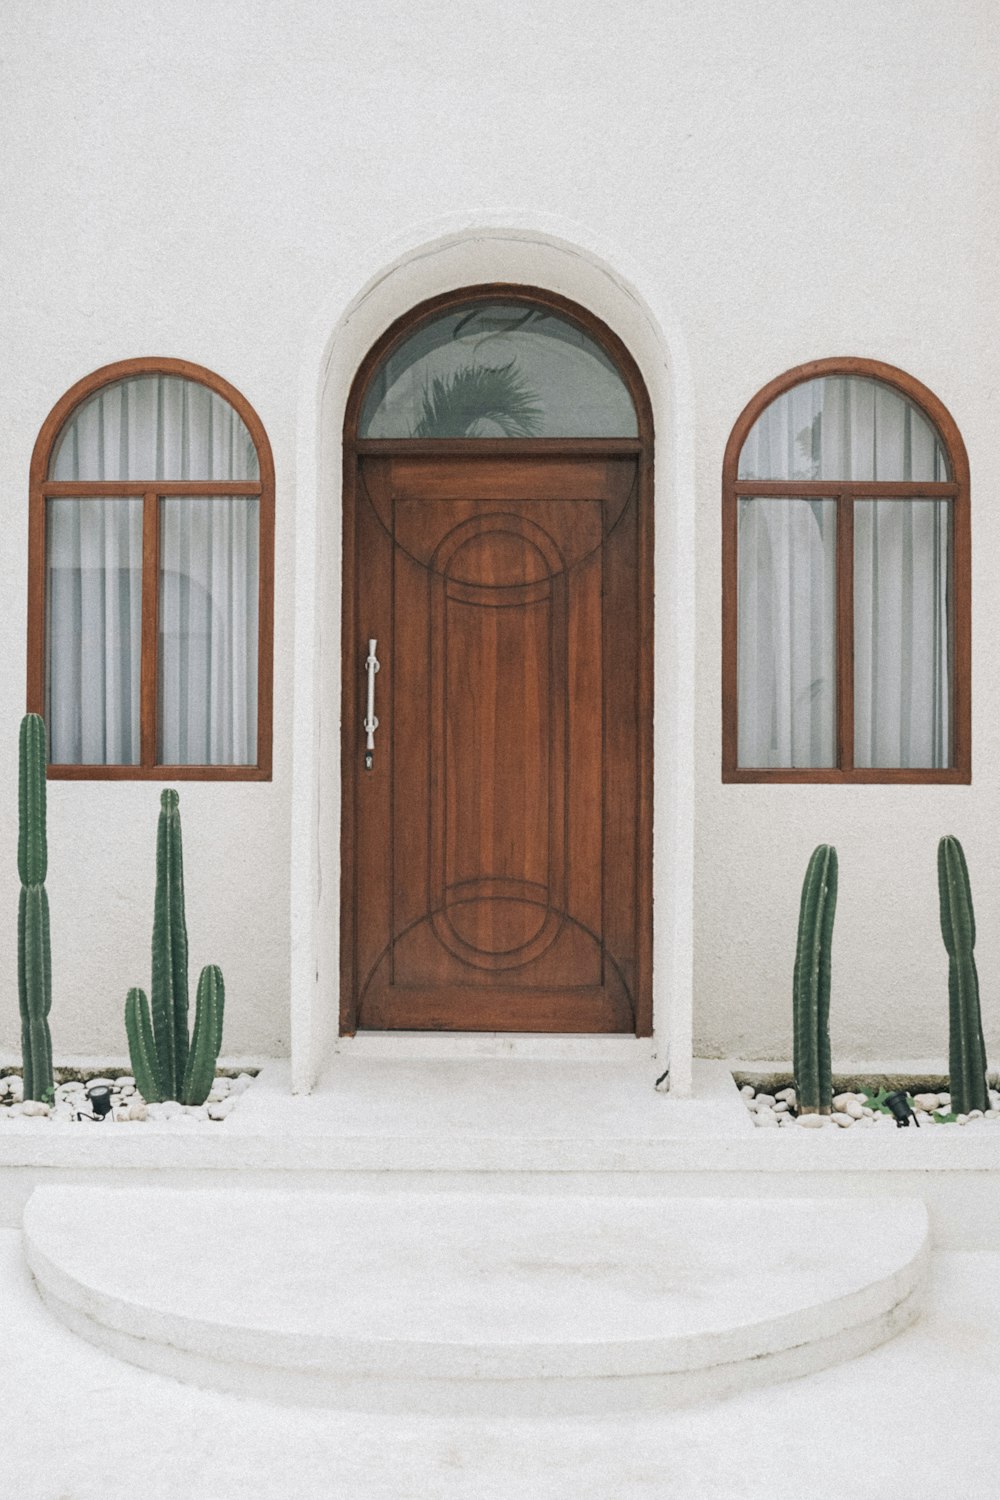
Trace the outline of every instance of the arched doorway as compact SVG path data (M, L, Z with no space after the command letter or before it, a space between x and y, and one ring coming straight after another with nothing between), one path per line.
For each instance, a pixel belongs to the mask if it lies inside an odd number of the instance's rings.
M365 358L352 388L345 420L341 1029L651 1033L652 643L652 420L646 390L628 350L594 315L552 293L514 285L465 287L419 305L390 328Z

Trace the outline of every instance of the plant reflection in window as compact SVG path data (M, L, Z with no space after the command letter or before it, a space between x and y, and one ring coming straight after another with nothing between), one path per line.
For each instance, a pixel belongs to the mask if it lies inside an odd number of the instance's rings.
M445 438L482 436L481 423L492 423L507 437L532 437L538 433L543 417L537 394L528 388L514 360L500 366L465 365L449 375L433 378L423 394L421 415L411 431L414 438Z

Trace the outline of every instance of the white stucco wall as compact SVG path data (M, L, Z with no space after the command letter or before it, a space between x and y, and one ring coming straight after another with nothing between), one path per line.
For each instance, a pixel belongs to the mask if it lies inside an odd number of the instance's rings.
M244 392L267 425L278 471L274 779L270 785L181 785L193 966L218 960L228 976L227 1051L280 1053L289 1047L290 981L313 989L297 1020L306 1053L322 1047L332 1004L336 839L329 782L312 859L292 861L293 658L313 605L296 590L296 513L314 508L321 540L313 574L321 636L337 631L335 472L344 373L362 344L352 309L389 307L378 283L418 247L464 229L511 227L572 245L643 299L688 387L671 414L672 462L689 453L693 480L667 525L696 530L695 604L658 652L685 654L694 677L694 1030L696 1051L757 1057L788 1053L790 975L800 874L816 841L836 842L842 859L833 1010L834 1049L844 1058L930 1056L943 1053L946 1003L933 854L942 831L964 838L977 896L988 1042L999 1053L1000 906L991 890L1000 794L997 748L1000 637L990 595L1000 532L990 484L1000 465L996 402L1000 318L995 281L997 12L986 0L854 0L837 6L792 0L606 4L428 0L374 7L359 0L199 0L124 9L112 0L8 0L0 15L2 45L0 494L5 544L0 554L0 746L0 957L0 1048L15 1046L15 742L23 705L28 461L38 426L59 395L82 374L114 359L162 353L214 368ZM942 397L961 426L972 464L974 557L974 780L972 788L722 787L719 775L719 467L729 428L748 397L774 374L811 357L863 354L905 367ZM59 783L50 786L55 1046L66 1052L122 1051L121 1003L128 984L147 980L157 784ZM330 770L332 723L316 721L331 685L299 667L295 750L301 815L303 774ZM669 836L658 839L658 910L683 898L668 887ZM658 784L669 781L666 747L687 728L658 724ZM326 874L318 927L309 908ZM417 297L434 278L412 275Z

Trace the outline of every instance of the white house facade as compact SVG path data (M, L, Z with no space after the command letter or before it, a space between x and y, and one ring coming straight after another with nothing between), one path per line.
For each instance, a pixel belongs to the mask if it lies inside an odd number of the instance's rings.
M137 11L50 1L6 7L1 492L3 498L0 825L9 921L0 925L0 1051L16 1052L17 725L27 705L48 718L54 1048L62 1056L124 1056L124 993L148 979L158 790L179 788L192 959L226 973L225 1056L291 1057L293 1088L308 1092L329 1056L384 1030L423 1032L422 1047L571 1047L588 1056L648 1055L684 1094L694 1058L788 1059L791 1049L791 977L801 877L817 843L835 844L841 864L830 1021L835 1065L945 1064L948 968L939 928L936 843L947 832L962 840L973 879L988 1055L1000 1042L988 976L1000 965L1000 914L991 881L1000 806L1000 677L992 573L1000 542L995 275L997 16L978 0L942 8L914 0L827 7L791 3L501 6L181 3ZM445 436L367 428L358 413L385 360L452 311L510 319L493 372L521 358L521 313L552 323L605 392L586 420L570 395L549 430L541 401ZM452 687L442 686L435 632L452 599L508 623L453 628ZM507 539L460 576L440 560L488 533L501 502ZM195 584L225 621L226 672L193 619ZM363 717L369 637L382 642L371 773ZM79 603L91 525L103 528L97 613ZM483 686L460 681L471 659L490 663L494 716L469 724ZM427 878L425 906L396 922L365 904L383 886L394 913ZM409 386L454 393L457 366L432 363ZM383 958L413 1007L365 991ZM165 404L187 402L173 469ZM418 926L445 911L452 937L422 941ZM520 810L545 849L520 858ZM620 384L633 428L606 414ZM362 478L376 519L354 526ZM479 915L453 918L463 880ZM537 716L533 761L518 737ZM100 750L84 745L95 712Z

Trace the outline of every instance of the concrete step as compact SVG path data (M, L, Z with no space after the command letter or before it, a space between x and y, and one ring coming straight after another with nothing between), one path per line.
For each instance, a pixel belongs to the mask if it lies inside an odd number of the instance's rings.
M918 1313L929 1253L924 1205L914 1199L768 1201L400 1191L397 1180L383 1192L188 1191L153 1188L39 1187L25 1209L23 1231L26 1256L45 1302L72 1330L126 1360L192 1383L286 1402L393 1411L555 1414L665 1408L816 1370L868 1351L910 1323Z

